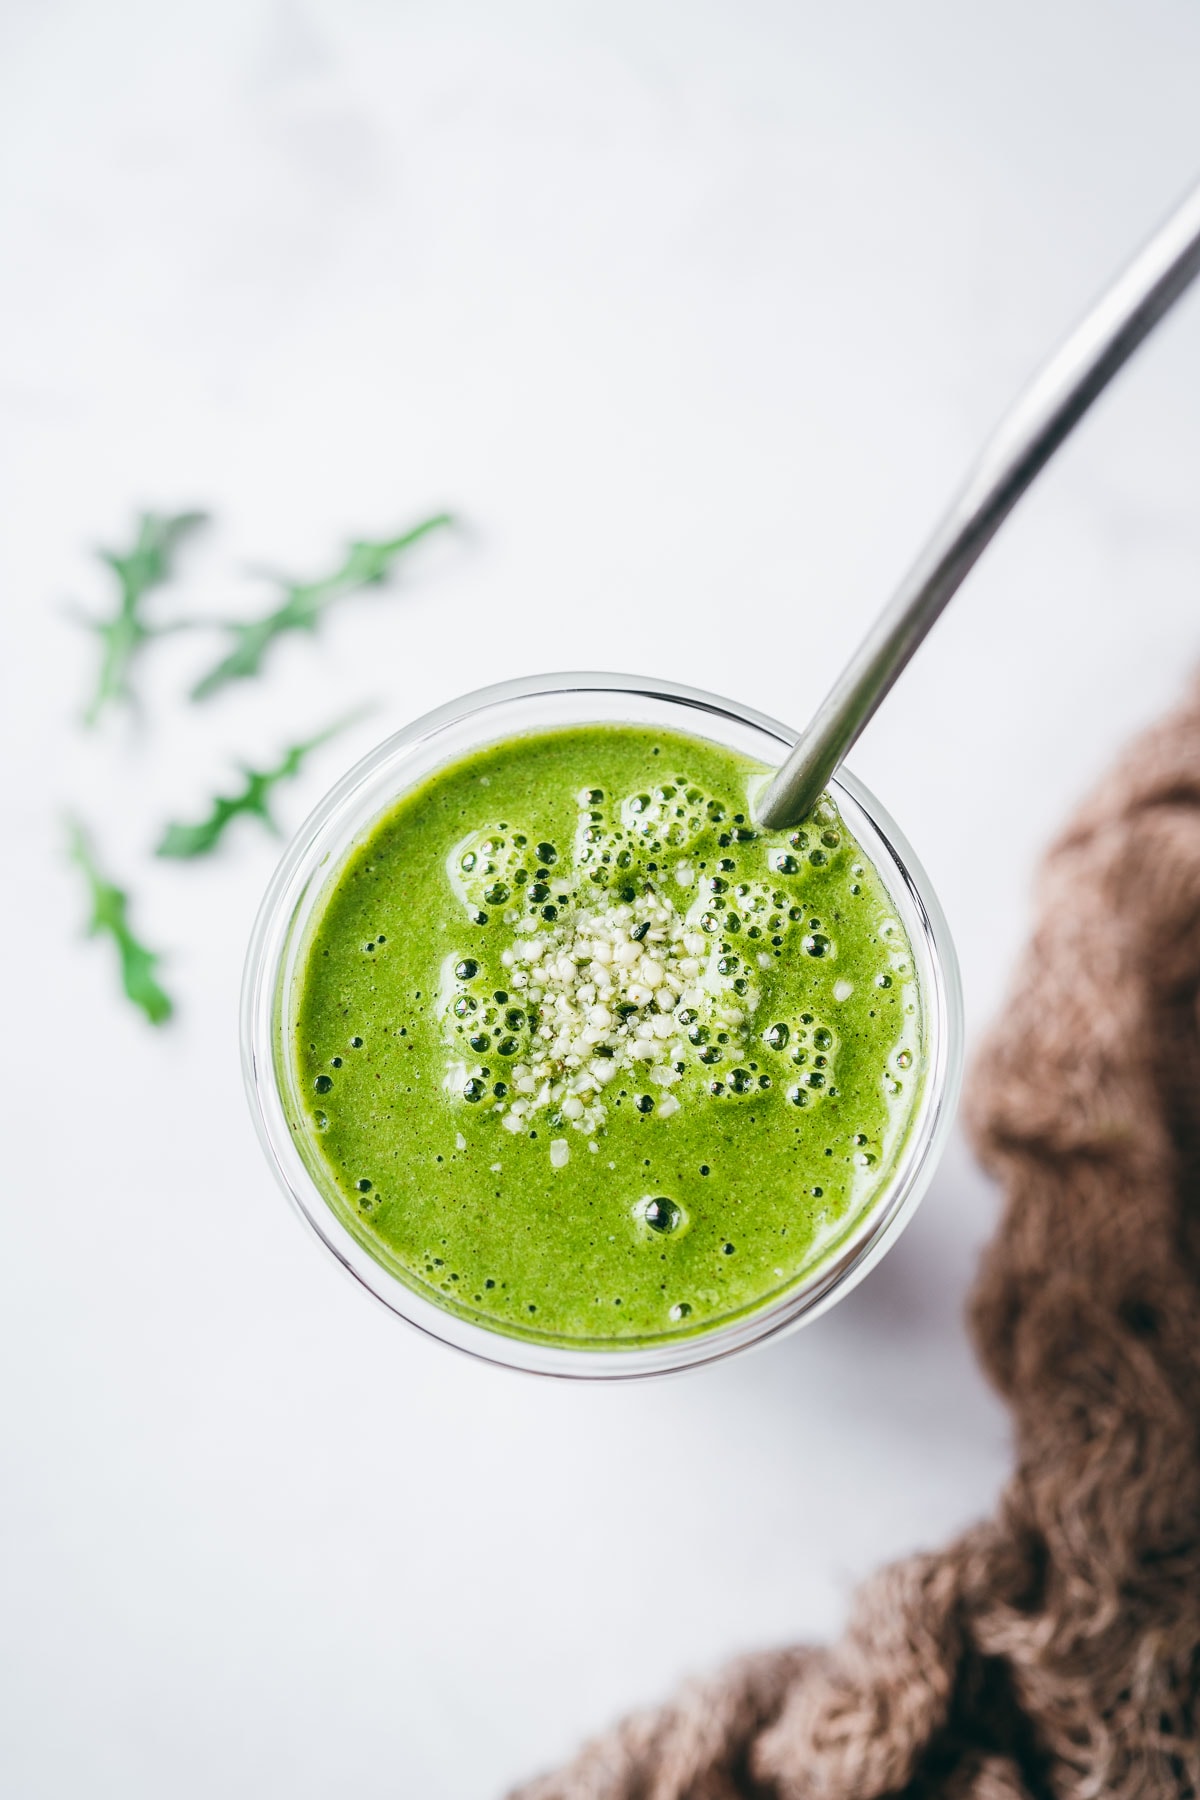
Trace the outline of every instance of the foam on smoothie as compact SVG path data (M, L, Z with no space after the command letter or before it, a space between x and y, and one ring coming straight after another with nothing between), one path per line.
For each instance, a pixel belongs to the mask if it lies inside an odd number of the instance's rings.
M326 889L301 978L294 1048L297 1131L331 1204L384 1265L446 1307L514 1334L603 1347L701 1331L764 1303L810 1273L877 1197L891 1172L919 1096L921 1013L911 949L878 876L826 799L801 831L762 834L751 823L750 795L766 772L724 747L643 728L606 725L532 735L489 748L433 775L378 822Z

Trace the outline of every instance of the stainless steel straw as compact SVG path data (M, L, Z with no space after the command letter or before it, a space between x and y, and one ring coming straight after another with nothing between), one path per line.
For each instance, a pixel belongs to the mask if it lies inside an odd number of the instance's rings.
M961 492L771 782L758 812L761 825L777 829L800 823L1012 508L1115 374L1200 272L1200 185L1196 186L1099 300L1008 413L984 447Z

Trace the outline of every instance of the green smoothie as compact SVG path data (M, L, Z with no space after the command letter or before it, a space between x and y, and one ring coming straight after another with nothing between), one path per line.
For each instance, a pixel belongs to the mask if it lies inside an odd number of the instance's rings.
M669 732L609 724L531 734L493 745L435 773L373 824L326 883L301 960L284 1088L291 1127L330 1207L384 1267L439 1306L510 1336L584 1348L623 1348L705 1332L780 1297L825 1260L886 1188L920 1099L922 1024L913 953L882 882L828 800L799 832L769 834L753 827L751 799L767 771L727 748Z

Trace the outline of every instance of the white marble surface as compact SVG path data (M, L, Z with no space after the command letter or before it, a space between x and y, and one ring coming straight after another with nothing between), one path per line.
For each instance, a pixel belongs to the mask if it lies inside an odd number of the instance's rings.
M1181 0L1015 0L1005 7L713 0L463 3L10 0L0 20L0 364L6 507L0 540L5 1002L0 1788L16 1800L379 1797L485 1800L620 1711L742 1647L836 1631L853 1582L884 1558L937 1541L989 1507L1007 1468L1006 1421L973 1367L959 1313L996 1202L957 1146L906 1241L845 1306L805 1335L678 1383L586 1393L486 1370L415 1339L337 1276L289 1219L254 1143L239 1087L234 1018L242 945L277 850L247 830L212 867L168 868L144 854L163 817L199 805L238 754L260 757L365 696L380 709L282 800L289 826L374 735L464 688L533 668L613 664L714 686L799 721L879 602L1011 390L1200 165L1195 99L1200 14ZM1006 532L862 745L855 766L903 822L939 886L962 951L972 1035L997 1006L1024 933L1038 848L1126 736L1177 693L1200 648L1200 303L1168 323ZM266 681L189 712L178 696L210 645L180 637L146 658L146 720L84 738L74 724L92 650L61 609L107 598L90 544L120 542L136 504L208 504L218 520L163 609L236 613L262 604L246 564L319 571L345 534L384 532L442 501L461 509L472 531L415 562L403 590L352 601L321 639L281 650ZM117 1005L107 951L79 940L82 894L60 851L65 806L91 819L182 1002L177 1027L155 1036Z

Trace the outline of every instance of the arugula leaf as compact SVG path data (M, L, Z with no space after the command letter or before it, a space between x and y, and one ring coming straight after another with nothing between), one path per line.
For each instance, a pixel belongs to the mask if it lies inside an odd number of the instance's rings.
M84 623L97 634L103 648L95 692L84 716L86 725L94 725L105 707L113 701L133 701L129 679L131 667L143 644L149 639L183 628L182 622L163 626L148 625L140 610L143 597L170 578L173 553L180 539L205 521L206 515L195 511L176 515L140 514L136 542L126 554L101 549L99 556L116 574L120 591L117 611L110 620L84 618Z
M161 1025L172 1015L173 1002L156 981L154 971L161 958L137 939L128 922L128 895L106 879L97 866L88 840L81 826L70 820L70 855L84 873L90 889L92 912L87 928L88 935L94 936L106 933L112 937L118 952L122 984L126 996L143 1011L152 1024Z
M186 859L208 854L215 849L229 824L241 814L258 818L272 831L279 830L269 810L270 795L275 786L296 776L311 752L334 736L360 715L355 714L332 725L313 737L288 749L275 767L266 771L258 771L245 764L239 765L245 781L242 791L232 796L219 796L214 799L207 817L195 824L169 823L156 850L159 857Z
M232 681L257 676L269 646L278 638L294 631L315 632L322 616L335 601L362 587L383 582L396 558L432 531L453 525L454 519L445 512L427 518L397 537L383 541L353 541L340 567L326 577L310 583L282 582L284 598L280 605L256 621L227 623L233 648L191 689L192 700L204 699Z

